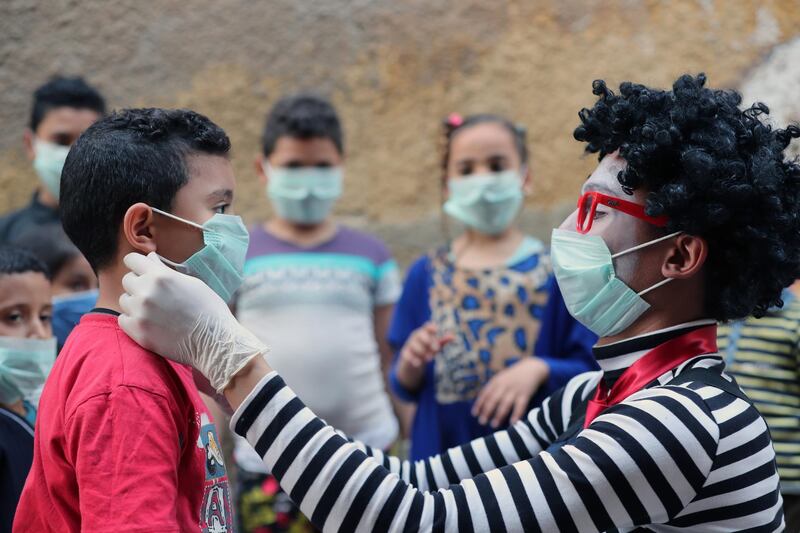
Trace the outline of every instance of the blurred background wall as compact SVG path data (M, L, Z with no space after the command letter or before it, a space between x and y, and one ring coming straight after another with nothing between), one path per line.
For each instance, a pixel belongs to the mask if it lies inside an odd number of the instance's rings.
M582 157L582 146L571 139L580 107L592 105L591 81L602 77L615 86L626 79L666 87L681 73L706 71L713 86L743 89L748 100L759 99L774 107L778 122L800 119L800 1L716 0L225 0L1 0L0 11L0 212L27 202L36 180L22 149L22 133L28 121L31 92L53 74L83 75L102 90L112 108L135 106L189 107L208 115L227 130L234 144L233 158L238 178L237 209L250 224L266 216L269 206L253 169L265 112L282 93L311 88L331 97L341 113L346 131L347 166L346 191L337 211L350 222L382 235L403 262L443 238L439 212L441 119L449 113L499 112L528 127L536 188L522 216L523 228L544 238L574 202L577 189L595 164L595 157Z

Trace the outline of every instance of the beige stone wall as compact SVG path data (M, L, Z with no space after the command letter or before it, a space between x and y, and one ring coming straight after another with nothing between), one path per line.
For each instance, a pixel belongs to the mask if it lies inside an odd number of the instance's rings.
M348 0L2 0L0 8L0 211L24 203L36 183L20 146L32 90L52 73L83 74L103 90L113 108L143 105L191 107L208 115L228 131L234 143L234 161L239 181L238 209L250 223L266 216L269 207L252 171L264 114L277 97L286 91L314 88L330 96L340 110L346 127L348 158L346 192L338 213L387 237L403 260L441 239L439 219L439 126L441 117L453 111L464 113L487 111L503 113L528 126L536 187L521 221L527 230L544 237L575 197L575 191L595 163L571 137L579 108L592 104L591 80L602 77L614 83L630 79L664 87L681 73L705 71L714 86L737 87L758 68L773 47L800 35L800 5L794 0L776 1L714 0Z

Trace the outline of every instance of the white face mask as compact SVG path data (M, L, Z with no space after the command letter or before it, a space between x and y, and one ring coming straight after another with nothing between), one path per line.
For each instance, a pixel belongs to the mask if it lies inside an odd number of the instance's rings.
M467 226L487 235L495 235L503 232L508 228L518 213L523 201L522 183L525 169L517 170L507 170L500 172L468 176L448 179L449 198L442 207L446 213Z
M61 176L65 161L71 147L56 144L42 140L36 137L33 144L34 148L35 156L33 163L34 168L42 182L50 193L58 200L60 195L60 186Z
M623 331L651 307L641 296L670 282L672 278L667 278L638 293L633 290L617 277L613 264L613 259L642 249L681 234L677 232L641 244L613 255L601 237L594 235L584 235L564 229L553 229L551 241L551 258L554 272L566 306L571 315L599 337L613 336Z
M54 363L56 355L56 338L42 339L6 337L0 337L0 402L7 405L20 400L25 400L37 407L39 400L46 379Z
M328 217L335 203L341 195L343 190L343 172L341 167L304 167L298 168L272 167L266 161L263 166L265 172L269 177L267 189L267 194L277 212L281 217L293 222L301 224L313 224L320 223Z

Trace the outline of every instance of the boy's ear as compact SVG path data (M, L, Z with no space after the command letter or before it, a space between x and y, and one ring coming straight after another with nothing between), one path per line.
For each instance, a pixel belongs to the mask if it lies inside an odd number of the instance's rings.
M125 237L131 247L137 251L146 254L157 250L157 246L155 241L154 214L151 208L147 204L139 202L129 207L124 216L122 230Z
M257 174L259 178L260 183L265 186L268 181L268 177L265 172L264 167L264 156L260 154L256 156L254 162L254 166Z
M26 154L29 160L33 161L35 157L34 143L35 133L28 128L26 128L23 135L23 141Z

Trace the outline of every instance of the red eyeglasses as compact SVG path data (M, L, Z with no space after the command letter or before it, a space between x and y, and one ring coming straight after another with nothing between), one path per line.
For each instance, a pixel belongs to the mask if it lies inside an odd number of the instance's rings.
M594 191L583 193L578 202L578 216L576 224L576 228L579 233L584 234L588 233L592 226L596 210L598 203L613 209L620 211L649 223L658 227L665 227L668 221L668 217L664 216L654 217L650 216L645 213L645 207L642 205Z

